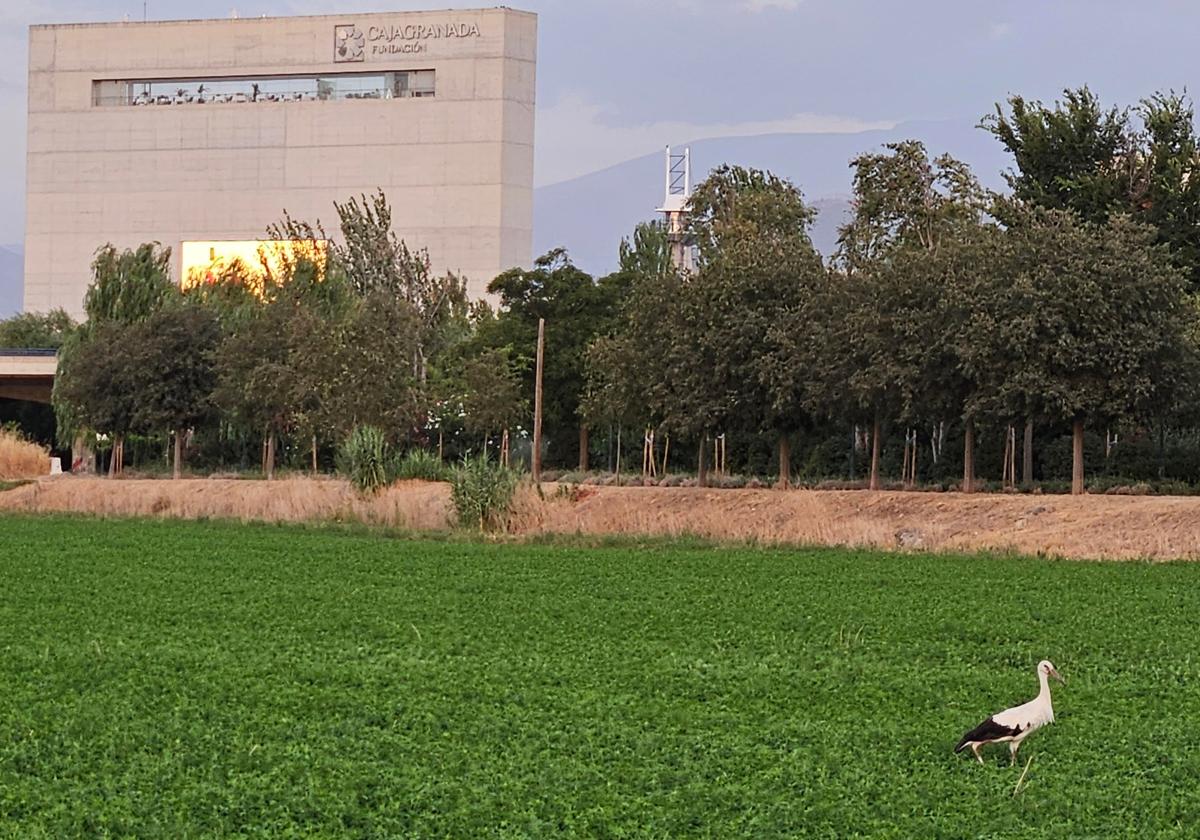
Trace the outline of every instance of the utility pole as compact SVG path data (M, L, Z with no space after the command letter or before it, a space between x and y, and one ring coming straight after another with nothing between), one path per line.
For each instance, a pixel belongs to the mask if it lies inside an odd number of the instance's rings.
M540 483L541 479L542 421L544 353L544 333L545 323L544 318L539 318L536 357L535 392L534 423L531 464L532 468L532 476L535 483Z

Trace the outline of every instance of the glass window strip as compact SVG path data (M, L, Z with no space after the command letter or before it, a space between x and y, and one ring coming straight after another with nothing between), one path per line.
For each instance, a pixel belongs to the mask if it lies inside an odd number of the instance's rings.
M97 106L159 106L164 105L357 100L431 97L436 95L435 70L410 70L378 73L337 73L303 76L217 77L186 79L128 80L97 80L93 82L93 103Z

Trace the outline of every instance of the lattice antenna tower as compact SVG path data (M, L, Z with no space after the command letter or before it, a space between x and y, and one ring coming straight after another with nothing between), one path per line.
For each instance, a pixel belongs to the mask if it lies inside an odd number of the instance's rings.
M687 236L686 209L691 193L690 147L684 147L681 152L676 152L668 145L665 152L665 191L664 200L659 212L664 214L672 264L682 272L691 272L694 267L693 247Z

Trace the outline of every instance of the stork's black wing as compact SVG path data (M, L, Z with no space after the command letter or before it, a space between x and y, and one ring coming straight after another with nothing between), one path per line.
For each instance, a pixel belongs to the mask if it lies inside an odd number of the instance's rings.
M994 717L990 717L965 734L955 747L954 752L959 752L970 742L986 742L1008 737L1015 737L1023 730L1019 727L1010 727L997 723Z

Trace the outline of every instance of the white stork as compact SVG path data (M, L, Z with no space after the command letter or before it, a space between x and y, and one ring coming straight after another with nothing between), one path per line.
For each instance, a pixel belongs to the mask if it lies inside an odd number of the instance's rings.
M955 747L955 753L961 752L965 747L969 747L981 764L980 747L986 744L1008 742L1013 763L1022 741L1032 733L1043 726L1055 722L1048 679L1052 676L1065 686L1066 682L1049 660L1042 660L1037 667L1040 689L1038 695L1031 701L993 715L965 734Z

